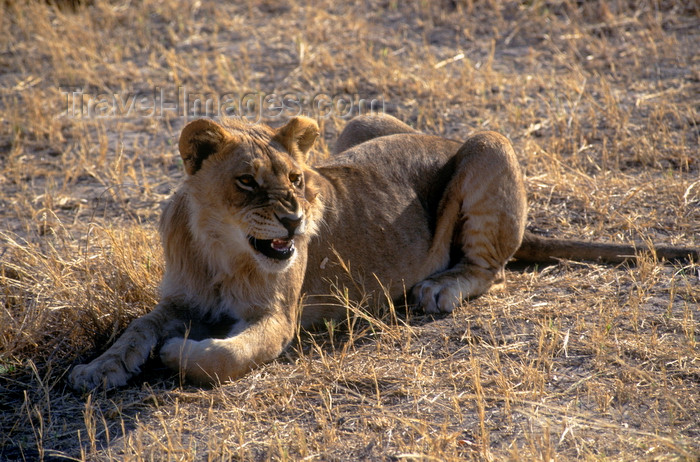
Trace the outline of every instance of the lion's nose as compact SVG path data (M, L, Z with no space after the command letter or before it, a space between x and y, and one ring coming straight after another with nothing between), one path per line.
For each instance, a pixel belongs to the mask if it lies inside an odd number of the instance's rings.
M297 215L283 215L285 216L278 217L278 219L288 232L290 236L293 236L301 224L303 219Z

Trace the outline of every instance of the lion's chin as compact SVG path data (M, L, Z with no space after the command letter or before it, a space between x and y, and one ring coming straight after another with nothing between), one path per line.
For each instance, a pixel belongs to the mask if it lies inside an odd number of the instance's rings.
M250 236L248 236L248 241L254 250L259 253L270 259L282 262L288 260L293 257L296 251L293 238L260 239Z

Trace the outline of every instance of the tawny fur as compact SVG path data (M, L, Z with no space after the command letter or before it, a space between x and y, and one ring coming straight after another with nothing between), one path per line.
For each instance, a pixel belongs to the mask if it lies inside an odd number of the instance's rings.
M329 318L344 319L347 312L332 294L332 288L355 299L369 294L379 304L386 294L397 299L409 290L417 306L428 312L447 312L504 280L504 267L513 255L526 260L565 257L616 260L634 254L635 248L548 240L525 233L526 203L522 175L509 140L494 132L477 133L462 143L420 133L390 116L360 116L349 123L338 139L335 155L314 169L307 165L307 155L320 130L313 120L299 116L278 130L232 121L221 124L208 120L195 120L183 129L179 146L187 177L165 209L160 225L167 268L161 287L161 301L152 312L134 321L110 349L91 363L74 368L69 380L78 389L121 386L134 375L152 352L158 351L163 362L196 383L213 383L235 379L256 366L277 357L290 342L299 324L307 326ZM282 247L284 258L264 255L257 246L272 240ZM660 256L698 257L694 249L664 249Z

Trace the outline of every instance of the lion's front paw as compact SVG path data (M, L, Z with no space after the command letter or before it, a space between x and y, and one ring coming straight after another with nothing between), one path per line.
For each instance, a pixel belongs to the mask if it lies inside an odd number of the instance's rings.
M125 369L121 361L116 358L99 358L88 364L76 366L69 376L69 382L71 387L76 390L81 391L91 390L101 386L107 389L113 388L125 385L132 374L128 373Z
M463 299L463 295L461 289L458 284L445 284L438 280L427 279L413 286L412 295L414 301L418 307L427 313L448 313L453 311L456 307L460 305Z
M181 376L192 382L203 385L209 385L236 379L251 370L256 364L252 357L250 347L240 342L236 338L222 339L206 339L199 341L180 338L174 338L166 342L160 350L160 356L163 363L169 367L179 372Z
M225 370L226 366L225 361L226 357L222 358L212 349L215 339L209 339L198 341L180 338L174 338L167 341L160 350L160 356L163 363L170 368L178 372L184 377L189 380L199 384L209 384L214 383L219 379L220 369Z
M198 342L189 339L179 338L172 338L165 342L160 351L160 356L161 360L165 365L174 370L180 371L182 367L186 366L188 359L192 356L193 350Z

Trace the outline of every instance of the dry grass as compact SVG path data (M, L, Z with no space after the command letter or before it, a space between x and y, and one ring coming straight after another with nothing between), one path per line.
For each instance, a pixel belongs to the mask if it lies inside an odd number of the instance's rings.
M472 300L452 315L434 319L415 314L366 315L355 305L350 329L335 326L302 335L287 355L236 382L209 391L181 384L155 360L127 389L81 396L66 390L65 369L98 353L135 317L155 304L162 265L155 227L161 204L183 175L175 143L186 118L172 111L151 115L147 99L160 91L173 103L180 87L197 96L229 94L383 97L385 110L423 130L460 139L479 128L497 129L511 138L528 178L531 228L562 237L700 245L700 60L700 10L694 0L586 1L365 1L353 6L333 0L318 1L316 6L273 0L226 5L209 2L95 0L86 6L60 10L41 2L5 1L0 25L0 460L354 460L358 459L423 460L633 460L695 460L700 454L699 266L671 266L647 259L633 268L572 263L510 272L507 290ZM346 119L338 108L320 120L324 136L318 155L325 156ZM247 113L279 125L286 117L258 100ZM83 115L72 113L73 91L83 94ZM112 112L112 94L121 106Z

